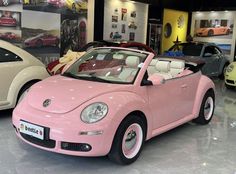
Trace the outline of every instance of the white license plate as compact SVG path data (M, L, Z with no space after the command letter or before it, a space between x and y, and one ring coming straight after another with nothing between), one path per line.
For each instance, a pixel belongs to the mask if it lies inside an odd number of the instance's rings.
M24 121L20 121L20 132L34 137L39 139L44 140L44 128L40 126L35 125Z

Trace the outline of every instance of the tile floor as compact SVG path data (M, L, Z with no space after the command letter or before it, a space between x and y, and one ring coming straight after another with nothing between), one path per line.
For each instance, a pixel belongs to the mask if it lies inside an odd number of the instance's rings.
M11 111L0 111L0 174L89 174L118 174L122 173L127 174L236 174L236 91L226 89L221 80L215 80L217 89L216 106L214 117L212 121L209 125L203 126L196 125L192 123L188 123L173 130L159 136L145 143L145 146L139 159L134 164L127 166L121 166L111 163L106 157L96 158L87 158L62 155L44 151L30 146L24 143L17 138L11 125Z

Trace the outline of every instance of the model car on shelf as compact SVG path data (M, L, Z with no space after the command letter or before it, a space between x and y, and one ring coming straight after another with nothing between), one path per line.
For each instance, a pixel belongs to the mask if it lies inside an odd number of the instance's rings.
M166 58L164 57L156 58L153 53L132 49L113 47L104 47L102 48L96 48L86 53L79 59L65 69L62 75L53 76L34 85L13 112L13 123L18 137L27 143L38 148L54 152L71 155L82 156L102 156L107 155L112 160L121 164L129 164L135 161L139 156L145 141L153 137L180 125L193 120L197 123L202 124L208 124L212 118L214 110L215 92L214 83L207 77L201 74L199 68L202 64L192 61L180 59Z
M60 8L65 6L65 0L47 0L48 5L51 6L57 7Z
M226 69L226 68L229 64L229 61L222 51L217 45L213 43L195 42L192 42L188 43L181 43L173 45L164 55L171 56L191 56L197 60L199 59L203 61L205 61L205 65L201 69L203 74L209 76L217 76L222 79L224 78L224 73Z
M66 7L74 12L78 12L79 13L87 10L87 1L85 0L65 0L65 5Z
M111 38L114 40L118 40L122 39L122 35L120 34L118 33L120 32L115 32L114 35L112 31L111 36Z
M232 89L230 88L235 88L236 86L236 62L232 62L226 69L225 76L225 85L226 87Z
M24 42L25 47L39 47L50 46L54 46L58 47L59 43L59 39L58 37L51 34L43 33L41 34L40 34L36 36L26 39Z
M198 36L209 36L224 35L229 35L231 30L230 27L217 25L215 27L211 27L201 28L197 29L196 34Z
M7 6L11 4L20 3L21 3L21 0L0 0L0 6Z
M11 16L1 16L0 19L0 26L15 27L17 26L17 20Z
M3 33L0 33L0 39L9 41L12 40L18 40L19 38L20 37L16 34L12 32L7 32Z
M117 47L131 48L141 50L147 51L156 54L153 49L144 44L136 42L128 42L124 41L118 42L107 41L101 40L102 41L97 41L91 42L87 44L76 52L74 51L69 50L63 57L48 64L47 68L49 72L53 75L60 74L63 70L63 69L67 64L72 62L76 59L78 59L87 51L93 48L98 47L110 46Z
M131 29L132 29L136 30L137 28L137 26L134 21L133 21L129 23L128 27Z
M7 42L0 40L0 71L1 69L0 78L1 82L0 83L0 110L9 109L15 107L16 103L20 101L22 97L29 88L35 83L49 76L49 75L44 65L36 58L27 52Z

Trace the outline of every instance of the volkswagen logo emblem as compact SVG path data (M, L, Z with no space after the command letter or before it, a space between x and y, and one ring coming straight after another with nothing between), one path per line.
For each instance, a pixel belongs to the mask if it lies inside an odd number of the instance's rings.
M51 104L51 100L50 99L46 99L43 103L43 107L47 107Z

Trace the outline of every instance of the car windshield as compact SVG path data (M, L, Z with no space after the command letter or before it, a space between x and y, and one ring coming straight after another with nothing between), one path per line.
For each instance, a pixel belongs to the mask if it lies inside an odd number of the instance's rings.
M186 56L199 56L201 55L202 47L203 49L203 44L189 43L183 43L181 44L177 44L171 47L168 51L177 51L181 52Z
M99 48L91 50L84 55L78 60L70 66L70 68L62 75L69 77L79 79L109 83L130 84L134 83L136 77L140 69L148 54L137 52L135 51L116 48Z

